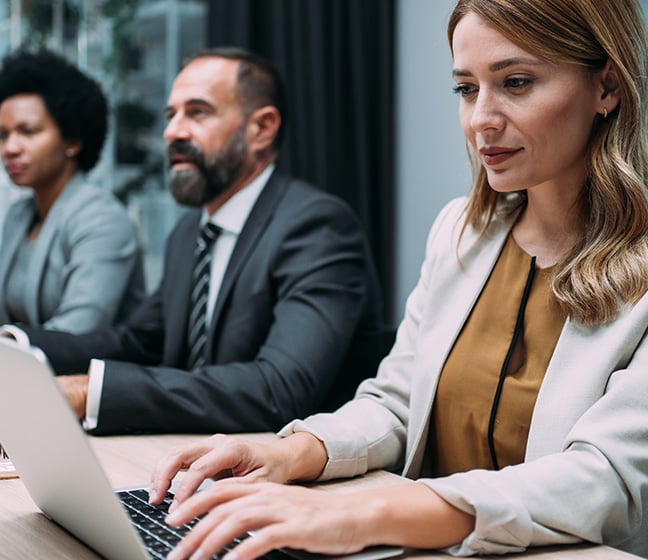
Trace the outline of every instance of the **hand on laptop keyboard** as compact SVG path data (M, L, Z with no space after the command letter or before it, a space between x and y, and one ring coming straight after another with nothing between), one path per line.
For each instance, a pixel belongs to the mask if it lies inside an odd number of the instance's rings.
M136 489L117 492L119 498L152 558L157 559L166 559L169 553L191 529L199 522L200 518L196 517L179 526L171 527L165 521L169 506L173 501L174 495L168 491L161 503L155 506L148 503L148 491L144 489ZM235 538L212 558L220 559L237 544L250 535L246 534ZM291 557L280 551L273 551L265 556L265 560L287 560Z

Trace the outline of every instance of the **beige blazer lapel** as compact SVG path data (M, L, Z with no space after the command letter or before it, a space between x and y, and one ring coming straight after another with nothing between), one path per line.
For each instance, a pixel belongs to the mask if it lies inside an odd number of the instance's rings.
M429 418L440 375L446 360L456 340L496 262L515 219L513 216L492 226L487 237L478 242L476 233L467 230L463 236L458 254L465 268L460 284L462 289L457 289L457 275L447 274L441 269L446 263L433 263L430 277L431 291L420 332L419 350L415 359L410 405L410 422L407 441L407 455L403 474L416 477L420 472L428 436ZM436 277L447 278L450 283L446 287L435 282ZM456 261L446 265L456 268ZM435 269L438 265L440 274L435 275ZM450 257L456 258L453 250ZM457 238L452 241L456 247Z
M648 322L648 297L644 298L630 309L625 309L614 323L593 328L581 326L568 321L561 333L538 395L531 423L526 453L526 461L560 450L572 426L606 391L612 373L625 369L633 357L633 353L646 333Z

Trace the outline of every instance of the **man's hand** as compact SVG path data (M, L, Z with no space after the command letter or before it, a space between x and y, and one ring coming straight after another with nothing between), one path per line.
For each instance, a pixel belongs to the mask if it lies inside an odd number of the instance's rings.
M57 376L56 378L63 392L67 398L74 412L80 421L85 417L87 396L88 392L89 375L85 374L79 374L77 375L71 375Z

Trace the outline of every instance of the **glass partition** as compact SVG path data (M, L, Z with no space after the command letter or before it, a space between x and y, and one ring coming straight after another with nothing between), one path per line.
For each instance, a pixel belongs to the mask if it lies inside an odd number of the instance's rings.
M163 135L166 96L183 58L194 51L204 48L206 39L206 0L0 0L0 56L22 45L32 47L45 46L59 52L101 82L112 107L110 134L99 165L90 173L93 181L113 191L127 206L132 217L138 226L145 253L147 285L150 291L157 285L161 271L161 262L165 238L181 212L167 191ZM0 223L9 204L23 192L12 186L3 169L0 173Z

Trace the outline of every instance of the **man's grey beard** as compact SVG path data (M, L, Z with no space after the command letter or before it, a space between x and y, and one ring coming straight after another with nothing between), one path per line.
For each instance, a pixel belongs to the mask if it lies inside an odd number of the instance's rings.
M177 202L182 205L193 207L200 207L212 200L228 189L239 175L244 165L247 153L247 148L243 128L239 128L228 144L208 161L205 160L204 154L193 145L183 142L177 142L169 146L169 152L183 153L192 157L196 163L196 168L170 172L170 191Z

